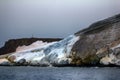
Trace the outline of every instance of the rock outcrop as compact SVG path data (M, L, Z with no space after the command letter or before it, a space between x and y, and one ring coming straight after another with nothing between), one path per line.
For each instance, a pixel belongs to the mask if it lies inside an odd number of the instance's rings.
M120 52L120 46L118 46L120 43L120 14L118 15L116 15L107 19L97 22L93 24L89 27L74 34L77 36L80 36L80 38L74 45L72 49L72 55L74 52L74 56L80 59L81 59L83 65L84 64L94 64L99 63L99 62L103 64L108 64L106 65L111 64L120 65L120 58L118 56L120 55L119 50Z

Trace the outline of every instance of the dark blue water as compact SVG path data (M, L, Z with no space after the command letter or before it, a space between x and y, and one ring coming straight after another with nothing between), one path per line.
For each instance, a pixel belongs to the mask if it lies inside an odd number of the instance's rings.
M7 67L1 66L0 69L0 80L120 80L120 68L107 68L109 67L103 68L94 68L96 67L88 68L72 67L58 67L60 68L54 67L28 67L30 66L26 67Z

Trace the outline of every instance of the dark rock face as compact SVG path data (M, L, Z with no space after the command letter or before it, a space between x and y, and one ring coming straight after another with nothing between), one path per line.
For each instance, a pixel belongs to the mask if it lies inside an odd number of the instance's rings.
M80 58L81 60L82 58L82 62L85 63L91 63L92 61L93 60L89 60L91 57L96 56L94 61L95 61L97 57L96 54L96 53L102 49L103 51L102 55L105 54L109 53L109 48L113 47L119 44L120 44L120 14L115 16L114 16L104 20L97 22L93 24L89 27L74 34L81 37L80 38L74 45L72 49L71 55L72 54L74 53L75 56ZM89 55L92 56L85 62L84 62L87 57L88 59ZM102 57L98 57L99 60Z
M4 47L0 48L0 55L1 55L9 53L14 52L18 46L21 46L26 45L26 46L31 44L36 41L40 40L44 42L49 42L58 41L62 39L60 38L24 38L20 39L14 39L10 40L5 43Z

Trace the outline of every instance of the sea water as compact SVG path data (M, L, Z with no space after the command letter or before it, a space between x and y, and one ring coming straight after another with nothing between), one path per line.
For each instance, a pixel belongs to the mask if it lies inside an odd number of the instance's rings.
M120 80L120 68L116 67L105 67L101 68L95 67L40 67L24 66L16 67L16 66L14 67L0 66L0 80Z

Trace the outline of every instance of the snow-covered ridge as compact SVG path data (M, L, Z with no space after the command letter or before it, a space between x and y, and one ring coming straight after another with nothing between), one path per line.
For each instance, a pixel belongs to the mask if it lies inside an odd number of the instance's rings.
M59 64L69 64L71 60L71 59L67 57L71 54L70 53L72 48L75 42L79 40L79 36L71 35L66 38L60 41L56 42L47 43L45 42L46 43L42 42L36 42L31 45L27 46L24 46L17 48L16 52L9 56L8 58L11 59L12 57L12 62L18 63L22 61L24 61L24 63L32 64L37 65L41 65L45 64L43 65Z

